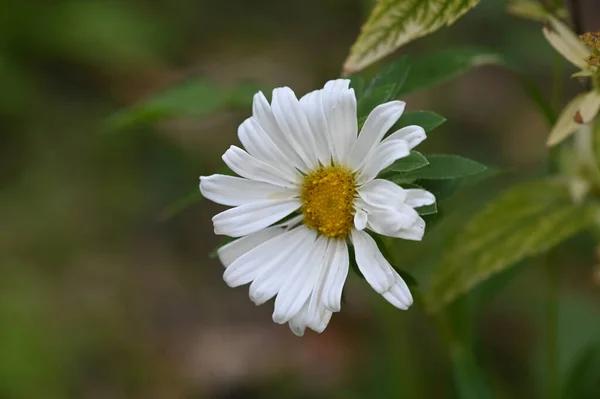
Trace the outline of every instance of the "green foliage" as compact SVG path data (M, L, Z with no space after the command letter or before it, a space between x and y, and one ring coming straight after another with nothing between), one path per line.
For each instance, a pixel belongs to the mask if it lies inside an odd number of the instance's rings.
M360 70L392 52L401 46L413 40L433 32L446 25L450 25L462 15L477 4L480 0L380 0L367 21L363 26L359 37L352 47L349 56L344 65L344 73L349 74Z
M487 167L477 162L457 155L439 154L427 155L428 164L417 170L413 170L404 174L402 177L409 179L441 180L463 178L461 177L471 176L485 171Z
M203 117L225 108L232 108L247 107L251 105L253 94L257 91L256 87L250 84L242 84L229 88L219 87L203 78L194 78L161 92L131 108L122 111L114 115L109 121L109 126L114 129L124 129L143 124L154 123L167 118L177 116L188 116Z
M445 118L432 111L413 111L411 112L405 112L400 118L396 124L390 129L389 134L404 127L412 125L417 125L422 127L426 132L430 132L437 127L443 124L446 120Z
M497 54L481 48L466 47L464 48L453 48L444 50L421 57L413 61L412 65L410 78L402 88L399 94L404 95L411 92L424 89L441 83L466 72L475 67L490 64L503 64L501 57Z
M404 56L398 59L382 70L373 78L357 96L358 100L357 109L358 118L360 125L364 121L370 112L377 106L383 103L396 99L402 89L409 74L411 67L408 57Z
M583 353L579 357L568 374L563 397L570 399L596 399L600 393L600 378L597 377L600 375L600 347L590 347Z
M397 175L398 173L411 171L422 168L429 164L428 160L420 152L412 150L408 156L397 160L391 165L383 170L381 173L382 176L392 177L391 174Z
M514 187L502 195L467 222L462 231L458 231L452 246L447 250L437 271L433 276L432 285L427 296L427 303L430 311L438 311L460 295L470 290L486 279L529 257L543 253L588 226L593 220L590 216L591 208L575 206L569 197L567 188L563 182L547 179L523 184Z

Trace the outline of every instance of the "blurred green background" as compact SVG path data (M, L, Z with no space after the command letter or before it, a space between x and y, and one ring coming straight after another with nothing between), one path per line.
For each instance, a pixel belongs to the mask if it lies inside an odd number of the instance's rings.
M237 126L250 114L250 105L193 116L122 130L109 129L109 117L163 89L196 76L230 89L242 81L267 90L287 84L300 95L339 75L342 64L373 4L358 0L230 0L226 1L158 0L56 0L25 0L0 3L0 399L61 398L457 398L452 366L461 356L448 351L433 323L416 305L407 313L394 309L351 274L344 306L323 334L308 333L301 339L271 321L272 304L256 308L247 298L247 287L230 290L221 279L222 265L207 256L220 240L212 234L211 216L223 208L201 200L174 214L172 204L197 191L198 176L212 173L221 166L220 156L236 139ZM517 73L498 67L481 67L453 81L406 98L409 110L431 109L446 117L448 122L431 133L422 151L458 153L487 164L534 173L544 159L548 127L528 98ZM471 311L467 344L496 398L544 397L546 367L544 355L545 281L543 268L534 260L491 280L471 295L479 305ZM579 235L552 253L560 266L559 365L565 387L576 376L592 381L568 397L600 398L598 361L578 361L600 343L600 279L595 279L594 239ZM417 55L464 44L483 46L501 54L549 93L552 69L561 68L567 96L577 92L577 83L568 80L569 70L543 39L539 25L507 16L503 0L486 0L454 26L405 47L399 52ZM441 225L432 227L424 242L406 244L416 254L400 266L425 281L437 255L435 250L450 233ZM480 207L481 199L504 184L495 181L478 190L460 194L454 202L470 213ZM582 0L587 30L600 28L600 4Z

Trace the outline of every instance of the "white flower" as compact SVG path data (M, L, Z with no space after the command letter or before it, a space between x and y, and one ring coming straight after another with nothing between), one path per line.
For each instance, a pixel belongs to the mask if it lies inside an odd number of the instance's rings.
M380 105L371 112L358 136L356 97L347 80L334 80L298 100L292 90L286 87L274 89L271 105L260 91L254 98L253 115L240 125L237 135L247 151L232 145L221 158L239 177L215 175L201 178L200 189L204 197L221 204L235 207L213 216L215 234L240 238L220 248L217 255L225 266L224 279L231 288L250 283L250 298L257 306L275 297L273 320L281 324L288 322L292 331L300 337L308 327L320 333L325 329L333 312L340 311L342 289L349 270L349 242L353 245L357 265L368 283L389 302L400 309L406 309L414 302L407 285L380 252L374 240L365 229L387 236L421 241L426 224L413 208L435 203L432 193L419 189L404 189L389 181L376 178L380 171L408 154L411 149L427 137L422 127L407 126L382 139L404 111L405 102L393 101Z
M543 32L549 43L567 60L581 70L572 76L582 77L593 76L599 69L593 65L593 52L581 41L579 37L557 18L550 16L549 21L552 28L544 27ZM577 96L566 105L552 129L547 140L547 146L553 146L558 144L575 132L581 126L590 123L596 116L600 108L600 91L595 88Z

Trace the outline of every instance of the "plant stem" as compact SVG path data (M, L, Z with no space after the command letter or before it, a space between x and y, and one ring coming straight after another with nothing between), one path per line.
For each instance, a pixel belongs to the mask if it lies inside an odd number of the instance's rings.
M546 318L546 322L547 348L546 346L548 371L547 380L547 397L551 399L559 399L561 390L559 369L558 336L558 306L559 270L558 265L553 262L550 254L546 254L544 267L545 266L547 273L547 286L548 304Z

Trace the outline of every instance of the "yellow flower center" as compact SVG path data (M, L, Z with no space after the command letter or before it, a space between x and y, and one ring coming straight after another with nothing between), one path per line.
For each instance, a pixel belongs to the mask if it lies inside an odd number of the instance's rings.
M586 60L590 66L595 67L600 67L600 31L598 32L588 32L583 34L579 36L580 41L589 48L592 53Z
M304 224L325 236L339 238L348 236L353 225L354 207L354 199L356 192L356 184L354 176L349 170L336 166L322 167L311 173L305 177L301 192L302 210L304 217Z

